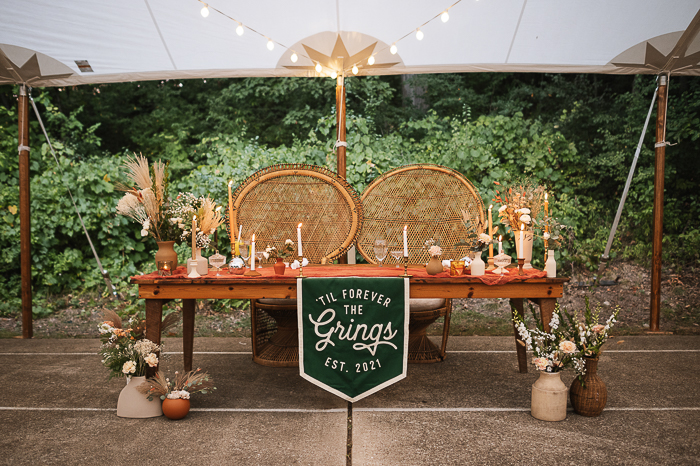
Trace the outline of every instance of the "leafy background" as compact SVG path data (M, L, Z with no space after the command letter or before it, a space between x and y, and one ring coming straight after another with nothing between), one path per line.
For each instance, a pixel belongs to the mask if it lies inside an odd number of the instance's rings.
M128 276L153 270L154 240L140 238L140 228L114 213L120 195L113 183L126 181L122 164L131 151L171 163L171 192L191 191L198 195L211 194L220 204L226 201L227 180L234 180L234 187L258 169L276 163L310 163L335 168L335 81L328 79L289 78L231 79L143 82L32 90L60 160L57 166L32 115L30 160L32 227L32 274L36 315L53 313L66 293L107 293L66 189L70 188L103 264L122 293L134 301L134 290L128 283ZM513 175L525 175L547 186L554 215L575 229L576 241L556 251L562 273L598 267L655 86L654 76L549 75L545 74L447 74L431 75L347 78L347 180L360 192L379 174L403 164L427 162L445 165L464 173L480 190L486 205L492 203L495 183ZM698 199L700 104L700 78L671 78L668 119L665 182L664 231L664 263L672 268L696 267L700 261L700 205ZM0 315L11 316L20 313L19 231L16 87L0 86L0 297ZM654 124L651 120L611 255L646 266L650 263L654 164ZM542 244L535 244L535 258L542 257ZM218 248L229 251L222 234Z

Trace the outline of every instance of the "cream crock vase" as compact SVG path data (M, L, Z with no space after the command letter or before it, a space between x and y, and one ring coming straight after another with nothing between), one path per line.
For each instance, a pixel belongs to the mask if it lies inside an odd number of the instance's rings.
M568 390L566 386L562 381L560 372L551 373L551 372L540 371L538 380L532 385L531 408L531 414L534 418L545 421L560 421L565 419L567 411Z

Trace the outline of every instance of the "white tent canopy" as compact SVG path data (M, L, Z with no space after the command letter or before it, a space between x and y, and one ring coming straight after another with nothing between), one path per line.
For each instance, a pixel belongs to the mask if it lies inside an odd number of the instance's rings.
M32 86L53 86L145 80L256 76L325 76L334 71L349 74L355 64L359 75L465 72L565 72L586 73L700 75L699 5L697 0L462 0L458 1L392 0L375 1L361 0L249 1L211 0L206 18L199 13L205 4L197 0L131 0L109 1L79 0L0 0L0 83L24 82ZM441 21L442 12L448 11L449 21ZM394 43L399 51L394 56L389 49ZM371 55L376 59L373 66L366 62ZM320 73L313 69L318 62L323 66ZM425 38L415 38L419 27ZM268 39L275 47L268 51ZM242 36L235 30L241 24ZM295 52L298 62L291 61Z

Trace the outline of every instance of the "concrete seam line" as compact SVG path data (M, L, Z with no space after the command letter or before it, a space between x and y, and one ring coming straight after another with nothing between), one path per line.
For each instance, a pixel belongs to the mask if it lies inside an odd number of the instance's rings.
M235 412L258 413L346 413L347 409L343 408L321 409L305 409L283 408L272 408L268 409L258 408L260 409L252 408L193 408L189 411L204 412Z
M7 411L13 410L28 411L116 411L116 408L71 408L49 407L0 407L0 410Z
M528 412L532 408L354 408L353 412ZM683 407L661 408L626 408L622 407L618 408L606 407L605 411L700 411L700 407ZM570 407L567 411L573 411Z

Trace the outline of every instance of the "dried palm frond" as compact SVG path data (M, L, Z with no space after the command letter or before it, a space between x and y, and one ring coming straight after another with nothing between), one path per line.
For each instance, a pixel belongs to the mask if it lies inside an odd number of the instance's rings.
M166 165L160 161L153 163L154 185L154 191L159 205L163 204L165 196L165 187Z
M162 320L161 327L161 332L165 332L169 329L175 326L179 322L180 318L180 312L174 312L169 314Z
M109 309L106 309L102 311L104 321L108 321L113 323L113 327L118 328L122 328L122 321L118 314L114 311Z
M131 218L141 224L148 218L148 215L138 196L135 195L131 192L127 192L119 201L117 207L117 213Z
M125 162L126 167L129 169L130 173L128 173L129 178L142 190L151 188L153 182L151 178L147 159L142 155L135 155L135 159L127 155L127 162Z
M208 235L212 234L216 228L218 228L223 222L223 218L218 210L216 210L216 206L213 200L208 197L203 200L202 205L198 212L198 222L200 230L203 234Z
M137 387L136 387L139 392L150 398L153 397L164 397L169 393L170 389L168 381L165 376L159 370L154 377L148 379Z

